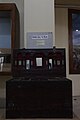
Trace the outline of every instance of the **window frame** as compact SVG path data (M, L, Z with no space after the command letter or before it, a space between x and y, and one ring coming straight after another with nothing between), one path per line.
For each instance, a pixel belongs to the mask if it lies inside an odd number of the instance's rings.
M80 69L74 69L73 64L73 45L72 32L72 14L78 13L77 14L79 13L80 15L80 10L76 9L68 9L68 39L69 43L68 41L69 45L69 74L80 74Z

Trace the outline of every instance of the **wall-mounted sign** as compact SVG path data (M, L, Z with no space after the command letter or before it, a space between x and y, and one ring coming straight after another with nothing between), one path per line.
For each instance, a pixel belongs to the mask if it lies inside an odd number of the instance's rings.
M38 48L36 49L41 48L53 48L53 36L52 32L28 32L27 35L27 48L31 48L29 49L34 48Z

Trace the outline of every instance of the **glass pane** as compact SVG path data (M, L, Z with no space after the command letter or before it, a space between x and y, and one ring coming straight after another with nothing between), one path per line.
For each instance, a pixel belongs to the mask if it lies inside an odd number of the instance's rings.
M7 72L11 71L11 25L10 12L8 11L4 12L6 11L0 11L0 72Z
M80 14L72 14L72 33L73 47L73 66L75 70L80 68Z

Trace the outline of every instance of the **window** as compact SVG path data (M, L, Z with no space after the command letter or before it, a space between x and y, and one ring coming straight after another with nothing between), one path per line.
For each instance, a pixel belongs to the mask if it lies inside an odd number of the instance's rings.
M15 4L13 3L3 3L5 4L0 4L0 75L11 75L11 64L12 60L11 62L12 50L15 48L19 48L19 39L20 41L19 36L20 36L19 33L19 13L17 8Z
M69 32L69 73L72 74L79 74L80 72L80 10L70 9L68 11L68 26L69 30L68 28Z
M10 72L11 70L11 25L10 12L8 11L0 11L0 73L5 72Z

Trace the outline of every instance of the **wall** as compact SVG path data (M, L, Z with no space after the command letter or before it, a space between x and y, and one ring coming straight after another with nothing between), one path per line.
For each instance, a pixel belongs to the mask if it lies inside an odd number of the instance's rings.
M54 0L24 0L24 46L27 47L27 32L51 32L55 31L52 29L54 29L53 25L54 21L53 16L54 13L53 8L54 8L53 6Z
M1 98L5 98L6 97L6 81L12 78L11 76L0 76L0 100ZM2 105L0 104L0 105ZM1 106L0 107L1 107Z
M73 96L77 96L76 95L80 96L80 75L78 75L72 74L74 75L69 74L69 53L68 49L69 51L68 45L69 47L68 42L68 9L66 8L56 8L55 13L56 11L55 17L56 15L55 21L56 19L55 23L56 21L56 30L55 34L56 32L55 36L55 40L56 38L55 43L57 47L63 47L64 48L65 46L66 50L66 65L67 77L71 79L72 80L73 88Z

